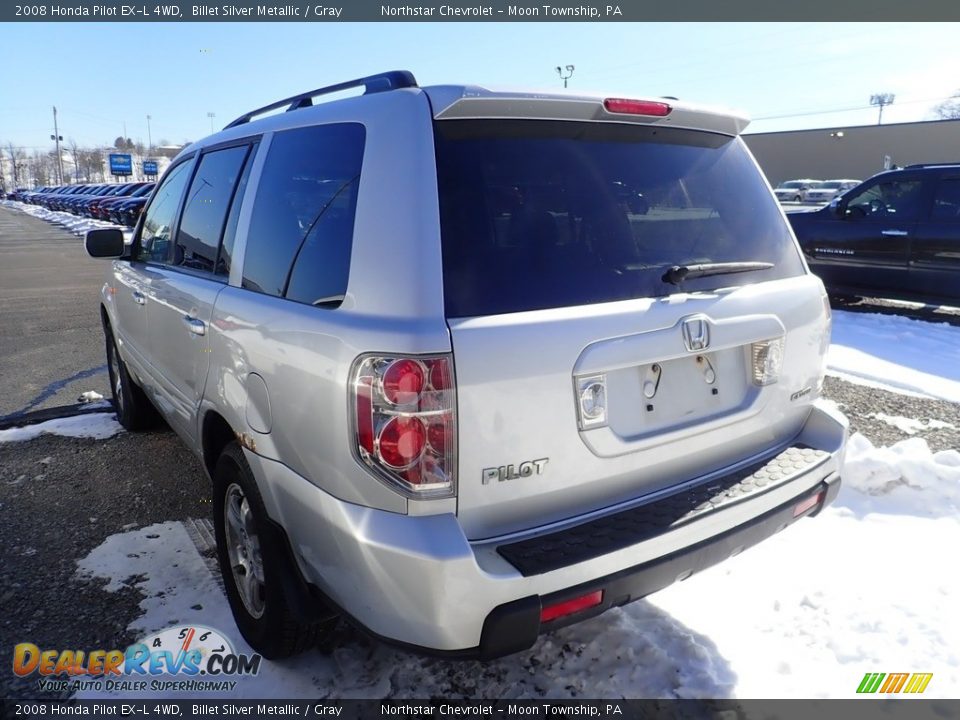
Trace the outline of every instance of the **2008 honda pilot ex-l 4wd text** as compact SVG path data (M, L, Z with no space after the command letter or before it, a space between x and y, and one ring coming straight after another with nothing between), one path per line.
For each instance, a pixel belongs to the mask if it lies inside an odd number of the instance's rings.
M635 600L741 551L826 506L838 492L846 421L819 402L831 320L822 282L810 274L775 197L739 136L744 119L675 101L495 91L472 86L419 87L408 72L390 72L288 98L243 116L217 134L183 149L154 190L128 248L117 231L92 231L85 240L90 255L114 258L100 301L116 413L128 429L145 427L156 410L200 458L212 479L214 525L228 600L243 636L264 656L280 657L308 647L342 616L379 638L444 655L493 657L531 647L539 634ZM323 94L356 86L363 95L323 102Z

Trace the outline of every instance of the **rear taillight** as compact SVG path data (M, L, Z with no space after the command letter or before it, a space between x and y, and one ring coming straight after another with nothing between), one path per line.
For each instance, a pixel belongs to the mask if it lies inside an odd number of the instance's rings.
M355 362L351 375L352 406L354 410L353 441L360 460L378 476L412 497L447 497L455 493L456 441L455 388L451 355L425 357L401 357L363 356Z
M608 113L640 115L662 117L669 115L672 109L670 105L666 103L654 101L623 99L621 98L608 98L604 100L604 107Z

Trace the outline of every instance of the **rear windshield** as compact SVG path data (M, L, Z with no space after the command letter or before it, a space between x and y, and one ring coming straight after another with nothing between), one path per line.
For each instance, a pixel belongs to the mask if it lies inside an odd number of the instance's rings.
M463 317L571 306L716 289L800 275L805 271L788 227L740 139L704 132L629 125L525 120L448 120L435 122L446 316ZM664 272L673 265L750 261L772 263L774 268L685 279L679 287L665 281Z

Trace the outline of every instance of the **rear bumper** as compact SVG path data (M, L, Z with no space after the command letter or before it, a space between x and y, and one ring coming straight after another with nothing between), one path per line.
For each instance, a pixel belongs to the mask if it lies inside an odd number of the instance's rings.
M743 494L740 483L721 483L733 475L705 478L702 484L713 492L709 505L678 514L674 500L612 510L604 515L520 538L472 543L466 539L454 515L408 516L366 508L339 501L278 463L247 453L271 516L287 535L294 561L290 565L306 595L326 599L370 633L385 640L439 654L491 658L531 647L540 633L636 600L738 553L830 503L839 491L846 420L826 408L815 407L795 444L816 451L816 461L795 468L774 483ZM598 590L602 592L601 604L570 616L540 623L541 608ZM822 492L822 501L795 517L797 504ZM558 562L555 549L563 545L574 549ZM610 526L618 529L598 540L595 529ZM734 471L747 478L756 466Z

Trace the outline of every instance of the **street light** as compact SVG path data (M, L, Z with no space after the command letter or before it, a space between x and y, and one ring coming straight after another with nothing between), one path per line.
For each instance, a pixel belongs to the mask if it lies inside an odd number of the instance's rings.
M884 106L893 104L895 99L895 95L891 93L881 93L881 94L870 95L870 104L874 106L879 106L878 125L882 124L882 114Z
M562 68L559 66L555 67L556 71L563 81L565 90L568 86L568 80L572 75L575 69L574 65L569 64ZM564 76L564 70L568 73Z
M214 124L213 120L215 116L215 113L211 112L207 112L207 116L210 120L211 133L215 132L214 129Z
M152 116L148 114L146 115L148 134L148 153L152 152L152 139L150 123Z
M63 176L62 159L60 149L60 143L64 138L59 134L57 122L57 111L55 106L53 106L53 113L55 133L49 137L56 142L56 149L58 173L58 184L63 184Z

